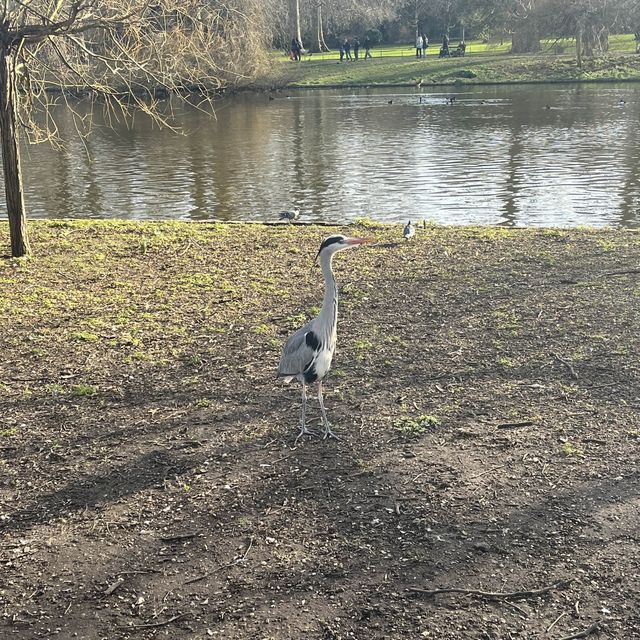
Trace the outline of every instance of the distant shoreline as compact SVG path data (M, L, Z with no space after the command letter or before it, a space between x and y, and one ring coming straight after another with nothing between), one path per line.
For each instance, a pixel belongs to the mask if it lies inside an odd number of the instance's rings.
M375 58L371 61L340 64L333 59L316 60L310 59L297 64L286 60L278 61L263 77L236 89L259 91L320 88L329 89L486 85L557 84L633 83L640 82L640 53L611 53L603 57L585 59L582 68L577 67L575 57L565 54L505 54L470 53L466 56L440 59L436 55L420 59L398 56Z

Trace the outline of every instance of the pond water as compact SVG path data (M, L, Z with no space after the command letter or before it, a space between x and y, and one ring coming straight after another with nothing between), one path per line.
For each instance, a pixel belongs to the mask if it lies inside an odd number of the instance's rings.
M364 215L380 221L429 220L445 224L497 224L513 226L640 226L640 84L595 84L587 85L542 85L429 88L283 91L270 95L245 93L217 102L215 120L190 107L182 107L177 116L187 135L157 129L140 117L132 125L98 126L85 143L76 136L71 118L61 109L56 115L65 145L61 149L43 145L25 147L23 160L27 206L31 217L256 220L276 219L278 210L299 205L305 219L344 222Z

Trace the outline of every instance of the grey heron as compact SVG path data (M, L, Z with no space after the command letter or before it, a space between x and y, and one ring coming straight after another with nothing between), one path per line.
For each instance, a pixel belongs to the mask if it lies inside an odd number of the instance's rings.
M403 230L403 237L407 240L411 239L415 234L415 227L413 226L411 221L408 221Z
M325 282L325 292L322 306L318 315L289 337L284 346L276 377L283 377L286 383L296 379L301 382L302 390L301 425L297 439L306 434L314 434L306 427L307 387L317 381L318 387L318 397L324 428L324 438L337 437L331 430L323 400L322 383L330 368L336 346L338 309L338 290L332 268L333 257L337 252L358 246L371 241L369 239L339 235L333 235L324 239L316 257L320 263Z
M300 216L300 211L299 207L295 207L289 211L281 211L279 214L280 219L293 220L298 220Z

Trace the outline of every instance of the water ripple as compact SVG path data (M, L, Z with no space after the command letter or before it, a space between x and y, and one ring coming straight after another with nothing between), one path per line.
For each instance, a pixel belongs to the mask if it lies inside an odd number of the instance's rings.
M158 130L139 118L132 129L99 127L88 141L89 158L73 133L73 126L65 112L56 114L67 145L61 150L42 145L25 151L26 197L31 217L179 218L196 219L272 219L281 208L300 205L307 220L347 221L363 215L390 222L425 219L447 224L475 223L527 226L617 225L639 227L640 157L637 122L640 114L640 89L628 85L481 87L439 89L308 91L268 100L264 95L245 94L219 103L215 120L187 107L180 112L181 123L192 134L183 136Z

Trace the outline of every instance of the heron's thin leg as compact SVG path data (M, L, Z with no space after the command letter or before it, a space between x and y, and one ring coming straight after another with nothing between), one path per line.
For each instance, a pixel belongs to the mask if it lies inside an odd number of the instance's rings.
M302 387L301 417L300 431L295 441L296 445L300 437L304 435L315 435L314 432L306 428L306 417L307 399L306 384L303 380Z
M324 432L324 440L331 437L336 439L341 440L331 429L324 404L322 390L322 384L321 380L318 384L318 398L322 415L323 422L325 431Z

